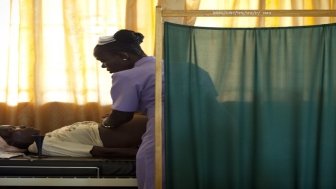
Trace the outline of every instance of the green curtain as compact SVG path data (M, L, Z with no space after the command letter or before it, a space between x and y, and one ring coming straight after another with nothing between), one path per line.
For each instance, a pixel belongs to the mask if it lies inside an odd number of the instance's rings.
M287 189L336 188L336 24L296 27L260 28L214 28L196 27L165 23L164 30L165 105L166 165L166 187L170 189L243 189L247 188L266 189Z

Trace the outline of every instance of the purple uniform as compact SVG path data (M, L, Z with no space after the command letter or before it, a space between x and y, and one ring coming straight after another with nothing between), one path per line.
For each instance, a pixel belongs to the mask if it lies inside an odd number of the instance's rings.
M139 189L154 189L154 140L154 136L155 96L155 57L145 57L135 62L134 68L114 73L112 76L112 85L111 94L113 102L112 108L115 110L129 112L134 112L139 111L144 113L148 116L148 120L145 134L142 137L142 142L136 157L136 165L138 184Z

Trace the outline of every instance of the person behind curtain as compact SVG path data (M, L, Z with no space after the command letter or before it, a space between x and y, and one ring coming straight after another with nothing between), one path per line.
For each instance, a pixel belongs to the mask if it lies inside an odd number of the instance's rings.
M124 29L118 31L112 36L100 37L98 43L94 49L94 55L98 61L102 62L102 68L106 68L112 75L112 86L111 90L112 104L112 111L107 117L102 120L102 126L108 128L114 128L130 120L135 112L141 112L148 116L148 120L146 130L142 138L142 142L137 153L136 160L136 171L138 182L138 188L143 189L154 189L154 118L155 110L154 106L155 98L155 58L151 56L147 56L141 48L139 43L142 43L144 36L140 33Z

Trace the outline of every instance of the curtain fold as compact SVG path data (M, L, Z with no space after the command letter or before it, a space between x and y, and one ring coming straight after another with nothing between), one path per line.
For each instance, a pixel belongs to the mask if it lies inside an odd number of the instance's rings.
M167 188L195 188L232 189L236 188L281 189L300 188L304 189L315 188L336 188L336 165L336 102L334 97L336 89L336 56L336 24L294 27L254 28L213 28L184 26L165 22L164 40L166 95L165 108Z

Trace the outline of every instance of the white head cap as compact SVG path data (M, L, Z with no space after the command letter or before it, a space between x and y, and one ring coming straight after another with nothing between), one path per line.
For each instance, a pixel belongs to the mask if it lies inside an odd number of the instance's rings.
M117 40L113 37L115 36L102 36L100 37L99 38L97 46L98 45L102 45L116 41Z

